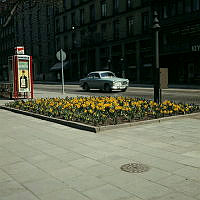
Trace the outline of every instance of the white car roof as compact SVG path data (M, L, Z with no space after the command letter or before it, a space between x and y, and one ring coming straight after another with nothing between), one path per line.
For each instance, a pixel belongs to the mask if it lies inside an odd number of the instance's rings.
M102 73L109 72L114 73L110 71L93 71L95 72L91 72L88 74L93 73Z

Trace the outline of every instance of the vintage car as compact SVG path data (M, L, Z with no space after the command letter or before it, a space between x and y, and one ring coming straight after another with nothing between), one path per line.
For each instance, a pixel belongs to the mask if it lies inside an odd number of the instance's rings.
M129 80L124 78L120 78L116 77L114 73L110 71L97 71L89 73L87 77L80 80L80 85L84 91L88 91L91 89L98 89L106 91L104 92L109 92L113 90L120 90L124 92L125 92L129 85Z

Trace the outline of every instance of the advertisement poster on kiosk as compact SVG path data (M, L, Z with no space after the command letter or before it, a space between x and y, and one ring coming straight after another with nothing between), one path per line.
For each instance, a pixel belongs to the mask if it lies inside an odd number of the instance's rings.
M32 56L26 55L24 53L24 47L15 47L15 55L8 57L8 64L7 69L8 79L9 80L4 83L0 84L0 91L2 95L3 96L16 99L23 98L29 98L33 99L33 91L34 87L33 86L32 65Z
M30 75L29 58L27 57L18 57L18 82L19 92L30 92Z

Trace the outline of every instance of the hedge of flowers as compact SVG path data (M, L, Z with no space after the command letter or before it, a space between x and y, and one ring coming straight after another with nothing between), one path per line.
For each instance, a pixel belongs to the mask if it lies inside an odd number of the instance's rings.
M192 104L177 104L174 102L169 101L165 101L161 104L154 103L154 101L136 98L124 97L121 96L117 97L80 97L72 98L68 97L64 98L44 98L32 100L22 100L14 101L5 105L13 108L36 113L47 116L52 117L63 119L70 121L75 121L97 126L107 125L142 120L151 119L170 116L182 114L186 114L200 111L200 106Z

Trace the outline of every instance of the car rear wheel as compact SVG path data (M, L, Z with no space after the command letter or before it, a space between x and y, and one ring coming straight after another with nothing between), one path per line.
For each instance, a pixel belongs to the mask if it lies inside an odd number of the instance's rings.
M107 92L111 92L111 88L109 84L105 84L104 87L104 91Z
M88 84L86 83L84 83L83 88L84 91L89 91L90 89Z

